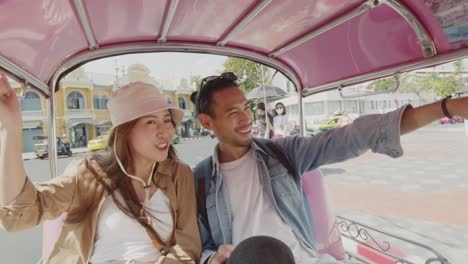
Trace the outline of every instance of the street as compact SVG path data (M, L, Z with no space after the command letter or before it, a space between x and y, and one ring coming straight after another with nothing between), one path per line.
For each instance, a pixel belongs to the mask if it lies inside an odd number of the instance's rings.
M337 214L412 240L428 245L456 264L464 264L468 258L468 169L468 137L464 137L462 126L458 125L441 126L437 125L417 131L402 138L402 144L406 154L397 160L385 156L368 153L354 160L322 167L329 196ZM2 263L35 263L40 257L42 234L41 228L37 227L31 230L11 235L0 230L0 253L2 257ZM176 147L179 157L191 166L195 164L211 154L217 141L208 137L181 142ZM50 177L48 160L27 160L25 164L28 175L36 183L46 180ZM71 159L81 158L88 154L78 154L70 158L61 156L58 161L58 172L62 172ZM417 254L419 250L415 249L412 254ZM403 250L414 250L404 247Z

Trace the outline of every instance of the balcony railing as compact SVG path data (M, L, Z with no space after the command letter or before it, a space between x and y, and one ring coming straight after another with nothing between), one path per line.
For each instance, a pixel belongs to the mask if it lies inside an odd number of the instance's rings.
M38 120L42 120L46 119L46 113L45 113L40 110L34 110L30 111L22 111L22 119L25 121Z
M87 109L66 109L65 114L65 116L78 118L76 117L84 118L89 117L94 118L95 116L95 115L91 110Z

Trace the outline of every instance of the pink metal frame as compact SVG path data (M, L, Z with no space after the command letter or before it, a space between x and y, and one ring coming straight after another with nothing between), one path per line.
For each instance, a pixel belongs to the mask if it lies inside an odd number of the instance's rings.
M30 0L3 1L0 5L0 67L16 78L34 87L48 97L49 127L55 127L53 101L59 77L86 61L127 53L169 51L212 53L247 58L274 67L290 78L303 96L422 67L433 65L468 56L468 48L451 44L427 1L401 0L256 0L221 1L201 0L182 1L178 0L67 0L63 1L43 0L31 1ZM50 143L50 156L55 156L55 145ZM55 138L55 131L51 128L49 137ZM302 96L299 102L302 117ZM51 160L52 173L56 167Z
M41 0L35 1L20 0L2 2L0 12L0 66L20 79L25 79L49 97L51 91L44 88L54 83L53 78L63 65L77 57L100 49L125 48L140 43L152 43L154 50L160 50L162 45L171 45L175 51L195 51L197 46L212 47L211 53L224 54L225 47L229 54L242 57L247 53L262 57L262 62L270 65L283 64L280 70L293 80L299 90L308 90L307 94L317 92L325 85L372 73L453 52L455 48L451 46L442 28L425 1L395 0L293 0L288 1L260 0L219 1L199 0L188 1L170 0L119 0L107 1L75 0L61 1ZM339 86L326 86L330 90ZM322 87L316 91L313 87Z

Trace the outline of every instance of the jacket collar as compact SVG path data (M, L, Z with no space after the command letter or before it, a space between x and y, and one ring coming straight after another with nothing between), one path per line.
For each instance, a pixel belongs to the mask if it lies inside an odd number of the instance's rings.
M165 159L167 160L158 163L157 172L157 176L155 180L158 187L164 190L167 188L172 181L172 174L174 173L173 169L175 160L170 159Z
M219 142L214 149L214 151L212 155L212 161L211 159L212 165L211 178L213 178L218 174L220 170L219 153ZM267 154L263 149L259 147L255 140L252 140L251 144L250 149L252 149L256 152L255 153L261 152L259 153Z

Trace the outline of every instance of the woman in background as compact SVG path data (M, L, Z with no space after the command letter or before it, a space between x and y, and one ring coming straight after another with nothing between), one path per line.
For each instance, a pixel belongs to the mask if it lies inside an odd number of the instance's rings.
M274 137L284 137L289 135L288 120L288 116L287 116L285 107L283 103L280 102L275 105L275 108L273 112L274 113L273 124Z

